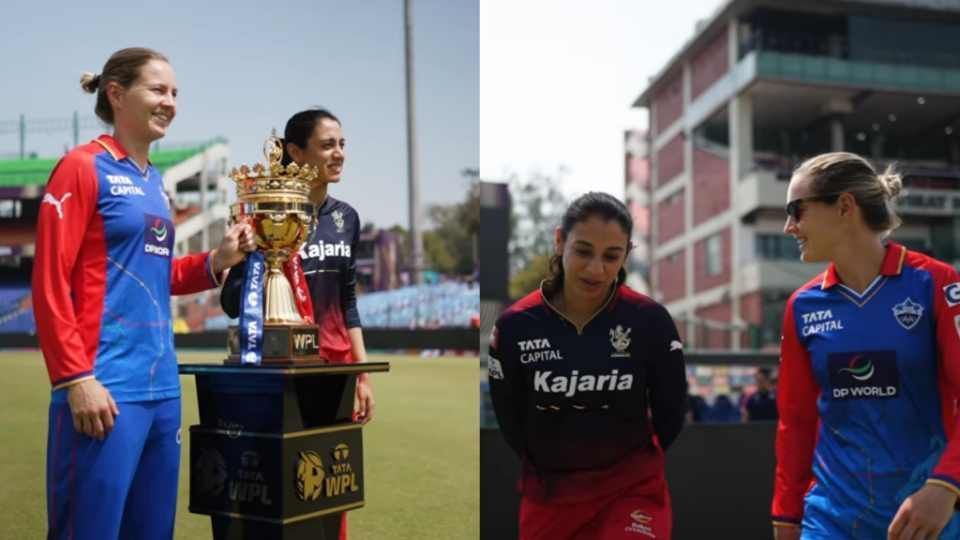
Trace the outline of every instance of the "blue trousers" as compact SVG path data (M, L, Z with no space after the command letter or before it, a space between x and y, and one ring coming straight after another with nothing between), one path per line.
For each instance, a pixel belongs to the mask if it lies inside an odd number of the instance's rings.
M180 398L157 401L118 403L119 412L113 429L102 442L74 430L71 413L66 403L53 401L50 406L47 453L47 480L48 540L107 540L116 539L169 540L173 537L180 453Z

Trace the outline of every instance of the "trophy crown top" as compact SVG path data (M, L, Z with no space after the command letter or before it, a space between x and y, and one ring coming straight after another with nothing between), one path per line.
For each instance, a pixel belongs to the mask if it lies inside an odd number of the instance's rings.
M306 197L309 193L311 185L318 175L318 169L314 166L307 164L302 165L292 162L285 166L282 164L283 154L282 139L278 138L275 129L266 140L263 149L268 165L257 163L251 167L245 164L231 170L230 177L237 183L237 194L240 199L254 195L279 191L290 192L296 195Z

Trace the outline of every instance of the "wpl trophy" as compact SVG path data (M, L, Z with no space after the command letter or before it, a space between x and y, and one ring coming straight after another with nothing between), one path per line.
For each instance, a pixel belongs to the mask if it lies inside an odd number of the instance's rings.
M247 220L253 228L258 249L248 256L241 296L241 325L230 329L230 357L225 364L180 364L180 373L195 376L200 423L189 428L190 464L190 512L210 516L214 540L338 540L344 512L364 506L364 486L362 425L352 421L357 377L366 372L388 371L387 362L320 364L318 328L302 319L294 293L303 284L288 282L283 267L304 243L315 212L307 196L318 170L312 167L281 164L282 150L275 136L264 145L268 165L242 166L232 171L239 201L230 209L233 221Z
M314 207L308 199L311 184L318 172L315 166L294 164L282 165L283 153L279 139L272 135L265 143L264 152L268 165L241 166L232 170L230 176L236 182L238 202L231 206L231 218L234 222L247 221L253 228L258 254L253 254L247 264L243 294L241 298L241 325L229 330L230 356L226 362L282 364L310 363L319 361L319 330L315 324L308 324L298 311L293 289L283 270L286 262L295 255L305 241L314 216Z

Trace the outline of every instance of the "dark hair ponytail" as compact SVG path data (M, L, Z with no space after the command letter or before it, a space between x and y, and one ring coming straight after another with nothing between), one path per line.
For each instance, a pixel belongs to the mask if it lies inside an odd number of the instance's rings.
M293 161L289 153L287 146L291 143L302 149L306 149L308 142L320 120L325 119L329 119L341 124L340 120L332 113L328 110L321 108L313 108L305 110L299 112L290 117L286 124L284 132L284 137L280 140L283 150L282 165L286 165Z
M609 194L601 192L589 192L575 199L567 208L560 223L561 238L565 241L569 233L576 224L583 222L595 215L607 221L614 220L620 225L627 237L627 254L631 248L631 235L633 228L633 222L629 212L622 202ZM562 291L564 278L564 274L561 254L557 253L551 256L549 263L549 276L544 282L544 291L547 296L552 296ZM616 283L617 287L626 281L626 274L625 267L620 267Z

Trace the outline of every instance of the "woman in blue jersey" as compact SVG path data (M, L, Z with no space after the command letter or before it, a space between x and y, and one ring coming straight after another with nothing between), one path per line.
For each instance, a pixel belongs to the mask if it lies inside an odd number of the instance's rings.
M777 466L772 511L776 539L888 538L898 540L960 537L960 526L952 519L960 488L960 447L956 435L957 419L955 402L960 386L960 277L952 266L885 240L900 223L891 203L902 188L901 178L889 168L880 175L864 157L841 152L819 155L802 163L793 174L787 193L785 232L798 240L802 261L828 263L826 270L796 291L788 301L784 318L778 396Z
M171 64L162 54L142 47L114 52L99 75L85 74L80 83L86 92L97 93L96 114L115 130L71 151L54 167L39 209L33 280L33 301L40 343L52 384L47 453L48 539L171 539L173 534L180 449L180 391L172 332L169 295L197 292L217 286L222 272L243 259L254 246L252 232L244 224L229 228L219 248L209 253L173 258L174 228L160 173L149 163L149 144L164 136L176 113L177 84Z
M624 204L606 193L587 193L569 205L555 234L555 254L551 260L551 275L539 288L508 308L496 321L487 362L491 396L502 434L521 460L520 539L625 539L646 536L669 540L672 523L670 500L664 475L663 452L675 439L682 427L687 396L682 346L672 319L661 305L626 286L624 265L631 246L632 220Z

